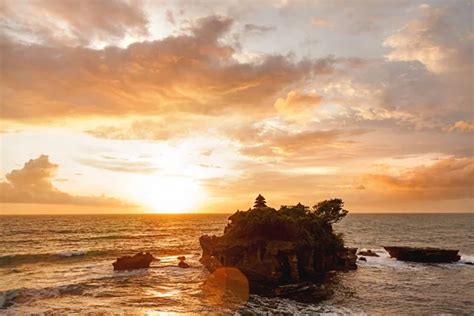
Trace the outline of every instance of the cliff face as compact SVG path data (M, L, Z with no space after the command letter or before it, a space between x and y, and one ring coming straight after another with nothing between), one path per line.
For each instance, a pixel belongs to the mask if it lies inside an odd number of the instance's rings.
M306 281L318 281L322 279L326 272L334 270L351 270L356 269L356 249L343 248L336 250L327 251L296 241L288 241L253 239L254 240L237 239L231 240L221 237L203 235L200 239L200 243L203 250L203 256L201 261L211 273L216 267L216 260L223 266L235 267L244 273L251 282L262 282L268 285L275 285L295 283ZM206 264L210 261L214 264Z
M306 210L298 212L287 211L283 212L268 208L251 209L246 212L237 212L229 218L230 222L225 229L223 236L218 237L205 235L200 238L200 242L203 252L201 262L211 272L220 266L236 267L249 279L251 290L256 289L260 286L275 286L309 281L316 282L320 281L328 271L337 270L349 270L356 269L356 249L349 249L344 247L341 237L334 233L330 224L320 220L316 215Z

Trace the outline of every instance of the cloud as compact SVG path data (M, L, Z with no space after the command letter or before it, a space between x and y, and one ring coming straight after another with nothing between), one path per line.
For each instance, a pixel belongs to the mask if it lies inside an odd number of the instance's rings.
M327 28L332 27L332 24L328 19L324 18L314 18L311 20L311 24L314 26L322 28Z
M365 130L344 130L340 129L322 130L315 129L311 127L299 131L296 126L290 125L285 128L277 128L269 126L253 124L241 126L237 128L227 130L226 135L240 143L240 152L244 155L261 159L273 158L284 159L288 161L296 159L301 163L301 160L308 158L313 162L319 158L323 157L329 150L333 156L336 151L339 158L344 156L342 152L346 149L351 148L354 142L351 138L368 132Z
M168 10L167 10L165 14L166 18L166 21L171 24L174 25L176 24L176 22L172 11Z
M274 104L277 111L282 114L286 117L295 119L299 119L311 116L311 110L320 104L321 100L321 97L317 95L305 94L295 91L290 91L287 95L286 99L282 98L278 98Z
M435 73L440 73L452 71L461 68L464 63L472 63L472 44L458 36L453 36L454 32L459 34L463 30L456 29L455 25L448 20L448 11L438 8L433 8L429 6L421 6L422 17L414 20L408 23L395 34L385 39L384 46L392 48L392 51L385 56L390 60L405 61L418 61L425 65L429 70Z
M272 110L272 100L276 94L289 86L318 75L330 73L336 60L332 58L292 61L290 57L278 55L266 55L257 62L242 63L233 58L234 48L219 43L220 37L230 30L232 19L212 16L198 20L188 34L168 37L157 41L136 43L125 48L109 47L99 50L76 47L50 47L38 45L26 45L3 39L1 45L3 70L0 85L2 92L2 119L26 121L98 115L121 116L133 114L142 115L158 115L169 112L188 112L206 114L225 113L230 109L247 113L267 113Z
M131 161L113 157L103 157L100 159L81 159L80 162L85 165L99 169L103 169L111 171L119 172L132 173L140 173L147 174L152 173L160 169L148 162L142 161Z
M472 123L461 120L456 122L451 126L448 129L448 131L452 132L457 131L469 133L470 132L474 132L474 124Z
M37 158L30 160L24 164L23 168L13 170L5 176L6 182L0 182L0 202L5 203L24 203L47 204L57 204L101 206L126 206L126 204L116 199L103 196L76 196L61 191L54 187L51 182L59 165L51 163L47 155L42 155Z
M141 1L126 1L119 0L97 1L92 0L78 1L46 0L38 0L34 1L3 1L2 6L1 22L4 33L10 37L20 38L28 42L37 42L49 44L69 45L73 46L80 45L89 45L96 41L103 41L107 42L122 39L128 36L144 36L148 34L148 20L143 10Z
M433 199L437 200L450 199L470 199L474 198L474 158L470 157L464 158L449 158L441 160L427 166L419 166L398 175L385 175L379 174L367 176L367 179L373 188L393 194L398 196L413 199Z
M262 35L276 29L276 27L272 26L267 26L251 24L245 24L244 27L244 31L248 33L252 33Z

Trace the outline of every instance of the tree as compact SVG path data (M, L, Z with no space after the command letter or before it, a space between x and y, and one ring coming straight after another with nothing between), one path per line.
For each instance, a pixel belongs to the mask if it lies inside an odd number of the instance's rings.
M265 208L267 207L265 199L261 194L259 194L256 199L254 204L254 208Z
M338 198L334 198L336 199L327 200L320 202L313 207L314 214L320 218L325 222L329 224L335 223L339 221L347 215L348 211L343 208L345 202Z

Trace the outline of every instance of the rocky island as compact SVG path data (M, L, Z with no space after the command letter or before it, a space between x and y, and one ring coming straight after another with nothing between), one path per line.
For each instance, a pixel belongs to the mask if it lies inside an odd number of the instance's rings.
M238 211L229 217L229 224L225 227L223 236L201 236L200 242L203 253L201 262L211 273L220 267L231 267L239 269L249 280L250 292L259 293L272 289L275 295L286 293L284 289L294 284L304 284L303 289L315 289L307 284L319 284L325 277L327 272L335 270L351 270L356 269L356 249L345 248L341 233L337 234L333 231L332 224L341 220L349 212L343 208L343 201L339 199L328 200L321 202L310 208L299 203L293 206L281 206L279 210L267 207L265 198L260 195L256 199L254 207L246 211ZM292 292L297 290L291 286Z

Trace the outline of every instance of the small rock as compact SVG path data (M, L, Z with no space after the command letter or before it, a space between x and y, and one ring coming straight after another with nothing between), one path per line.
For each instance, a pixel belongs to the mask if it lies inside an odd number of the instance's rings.
M474 263L472 262L465 262L466 265L474 265Z
M178 263L178 267L183 268L188 268L191 266L182 260Z
M156 259L154 257L151 253L147 252L145 253L141 252L131 256L126 256L118 258L113 264L114 270L129 270L136 269L149 268L152 261Z
M186 259L185 256L181 256L177 257L178 260L183 261Z
M362 261L366 261L368 260L364 257L359 257L358 261L359 260Z
M379 255L371 250L370 249L366 251L361 251L357 254L359 255L366 256L379 257Z

